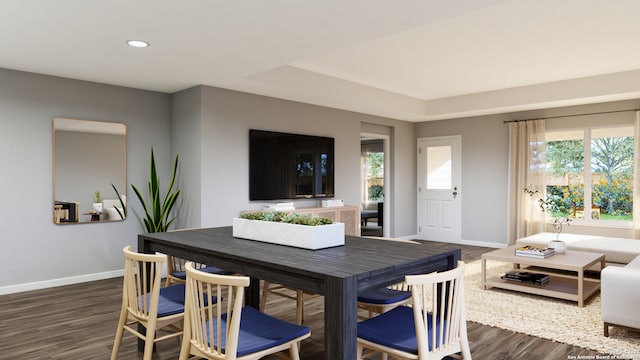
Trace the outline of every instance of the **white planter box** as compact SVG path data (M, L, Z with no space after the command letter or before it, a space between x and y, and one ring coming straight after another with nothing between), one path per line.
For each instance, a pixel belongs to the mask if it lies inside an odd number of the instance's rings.
M314 250L344 245L345 239L343 223L338 223L316 226L312 226L275 222L234 218L233 221L233 236L235 237L265 242Z

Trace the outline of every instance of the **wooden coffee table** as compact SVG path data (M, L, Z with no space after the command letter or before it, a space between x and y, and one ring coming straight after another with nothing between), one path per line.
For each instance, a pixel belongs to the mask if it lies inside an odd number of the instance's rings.
M584 307L584 301L600 289L600 279L585 278L584 271L599 263L602 270L605 266L605 258L604 254L568 250L562 254L557 254L545 259L520 256L515 256L515 245L483 254L481 258L482 270L482 283L485 290L492 287L518 291L579 302L577 306ZM488 261L496 261L514 264L514 268L537 273L549 274L550 278L548 282L541 285L522 283L502 279L498 277L487 279L486 267Z

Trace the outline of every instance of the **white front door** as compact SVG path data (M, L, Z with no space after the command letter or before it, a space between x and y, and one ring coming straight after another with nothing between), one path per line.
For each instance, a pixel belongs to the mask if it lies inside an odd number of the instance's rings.
M461 156L460 152L461 142L461 136L449 136L445 137L425 138L418 140L418 217L417 221L418 225L417 233L419 239L457 243L461 241Z

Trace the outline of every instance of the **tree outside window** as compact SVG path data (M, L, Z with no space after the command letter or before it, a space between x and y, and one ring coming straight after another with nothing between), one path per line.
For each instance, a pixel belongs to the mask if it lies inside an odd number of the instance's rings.
M632 192L633 186L633 129L629 127L613 128L588 129L577 131L547 132L546 152L547 174L547 193L561 197L563 207L553 216L566 216L576 218L582 218L586 221L610 220L617 221L632 221L633 196ZM591 164L585 170L585 163Z
M378 152L373 153L367 153L365 157L365 178L367 193L367 200L372 201L378 201L380 202L384 200L384 153Z

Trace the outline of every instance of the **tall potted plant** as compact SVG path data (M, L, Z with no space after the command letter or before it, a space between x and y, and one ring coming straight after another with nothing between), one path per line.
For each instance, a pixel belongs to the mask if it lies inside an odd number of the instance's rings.
M163 200L160 193L160 181L157 175L154 153L152 147L151 151L150 172L150 178L148 184L149 199L147 201L140 190L132 183L132 187L137 197L140 201L145 212L144 224L147 233L166 232L177 216L170 218L172 210L177 200L180 193L179 189L173 190L175 180L178 166L178 154L176 156L173 167L170 183Z

